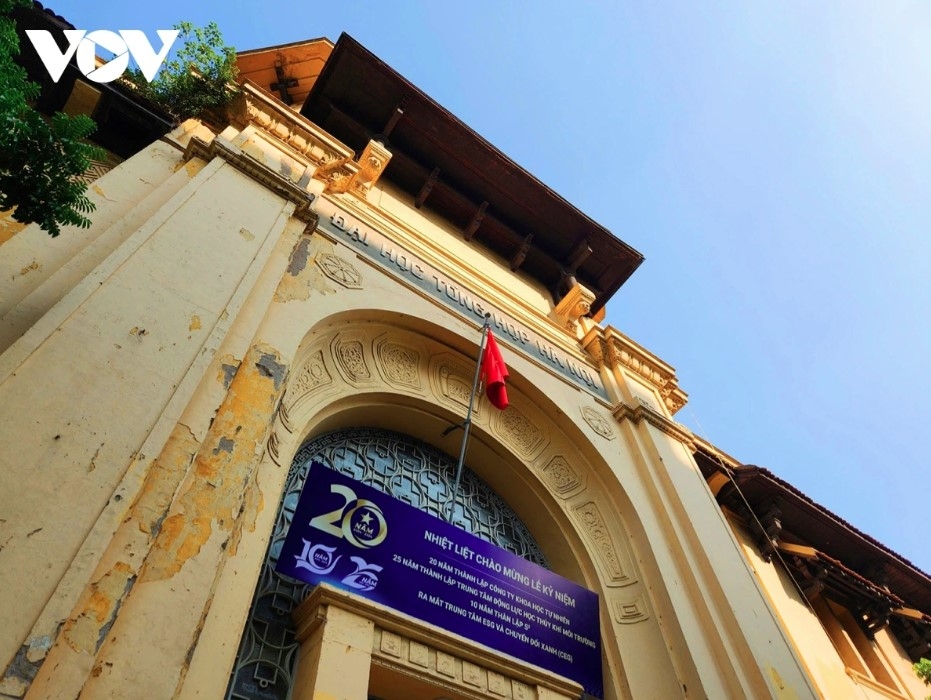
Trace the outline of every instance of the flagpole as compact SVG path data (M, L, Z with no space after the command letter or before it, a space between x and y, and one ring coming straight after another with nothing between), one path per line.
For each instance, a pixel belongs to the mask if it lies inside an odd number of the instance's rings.
M455 505L457 499L472 420L472 416L475 396L477 392L484 356L484 352L490 325L490 313L486 313L484 323L483 323L477 363L471 390L467 415L463 424L464 432L455 477L450 505L448 522L452 523Z

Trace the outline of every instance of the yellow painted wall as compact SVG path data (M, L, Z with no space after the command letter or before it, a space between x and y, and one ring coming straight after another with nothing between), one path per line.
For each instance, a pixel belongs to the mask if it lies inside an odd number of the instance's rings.
M155 144L102 179L99 217L89 236L45 251L42 237L29 229L8 240L11 270L35 258L39 268L1 284L11 331L0 361L0 429L0 542L0 659L31 664L38 673L33 683L14 667L0 682L0 692L31 697L216 698L224 691L290 460L305 439L335 427L361 425L399 429L455 454L458 440L441 432L465 413L461 386L469 386L478 349L479 319L460 313L331 236L314 232L308 204L326 185L310 177L327 153L337 157L345 147L262 95L249 93L249 108L239 124L216 137L189 123L172 137L178 146ZM480 401L468 462L524 518L557 572L592 588L600 595L607 698L738 697L810 698L818 695L692 459L689 432L673 423L659 384L670 390L661 371L640 371L636 387L624 368L661 362L628 346L620 360L607 333L589 323L590 346L555 321L549 292L484 253L384 184L367 193L322 194L315 207L335 205L494 304L535 334L600 377L609 398L595 396L526 351L505 344L512 407L502 414ZM348 364L340 350L350 343L359 350L363 365ZM635 400L654 391L650 409Z

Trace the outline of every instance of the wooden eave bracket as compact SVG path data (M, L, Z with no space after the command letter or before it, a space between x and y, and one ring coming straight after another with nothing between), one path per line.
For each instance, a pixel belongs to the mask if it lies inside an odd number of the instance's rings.
M533 234L527 234L518 249L512 257L510 261L510 270L513 272L517 271L523 263L529 251L533 238Z

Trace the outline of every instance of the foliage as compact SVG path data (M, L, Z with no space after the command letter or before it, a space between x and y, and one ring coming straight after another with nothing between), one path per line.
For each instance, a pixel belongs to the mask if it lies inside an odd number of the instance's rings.
M913 665L913 669L921 680L927 685L931 686L931 660L922 657L921 660Z
M235 82L238 72L235 62L236 53L234 48L223 43L223 36L215 22L203 28L196 27L189 22L181 22L173 27L180 30L179 38L185 42L173 58L165 63L153 81L149 83L138 69L129 70L128 75L137 91L170 113L179 121L193 117L204 117L229 105L238 93Z
M23 223L37 223L53 237L59 235L61 225L72 225L85 228L92 222L84 215L94 210L94 204L85 196L87 185L77 178L89 168L91 159L99 156L101 150L82 140L97 128L93 120L83 115L72 118L58 112L48 122L29 104L39 96L40 87L29 80L25 70L14 62L20 48L15 24L10 14L14 8L31 6L31 0L0 0L0 210L14 208L13 218Z

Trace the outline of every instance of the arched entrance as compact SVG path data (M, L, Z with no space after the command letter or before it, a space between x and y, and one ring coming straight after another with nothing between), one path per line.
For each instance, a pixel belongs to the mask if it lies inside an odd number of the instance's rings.
M307 596L311 587L278 574L274 569L310 464L315 461L439 517L448 512L456 466L453 458L432 446L405 434L376 428L350 428L328 432L305 443L292 461L268 550L240 645L227 694L230 699L285 699L290 697L298 648L292 612ZM463 473L452 521L459 527L487 541L542 566L548 566L545 557L527 528L500 496L467 467Z

